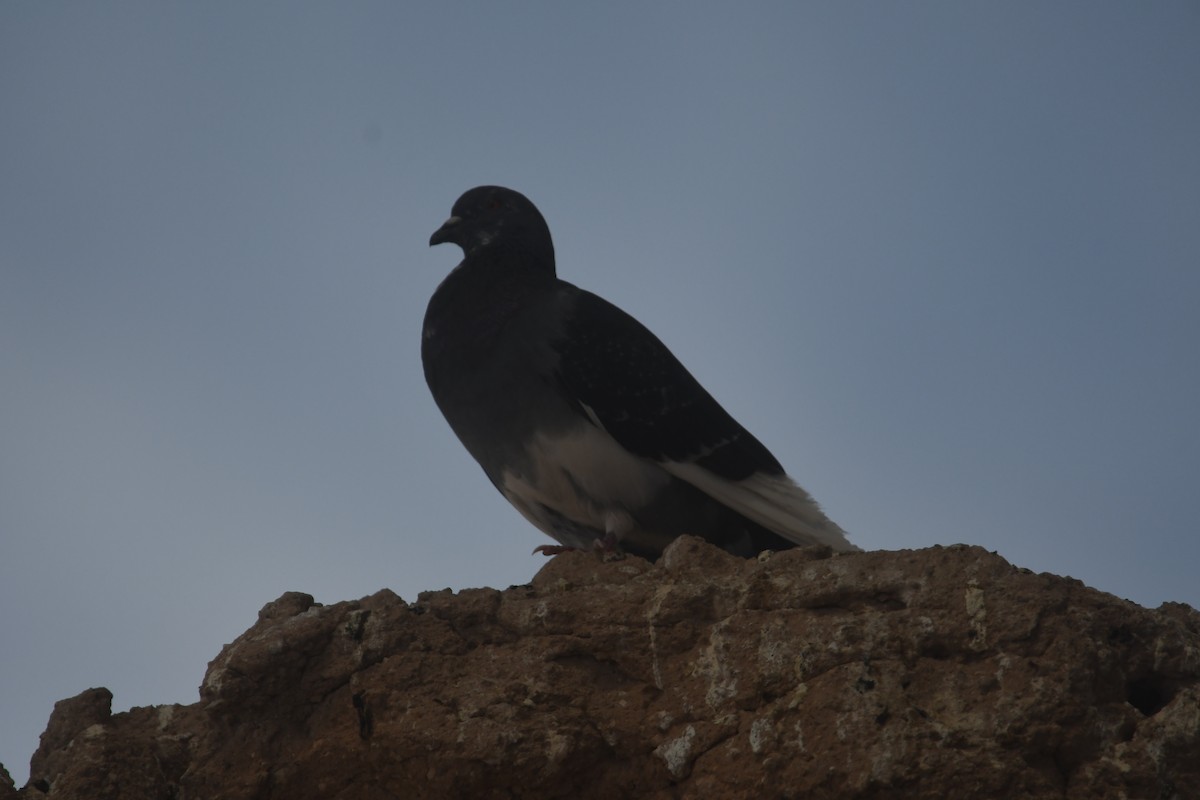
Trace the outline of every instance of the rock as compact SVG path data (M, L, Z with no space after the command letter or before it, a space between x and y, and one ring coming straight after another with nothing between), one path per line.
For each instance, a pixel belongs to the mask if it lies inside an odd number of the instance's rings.
M39 747L31 759L31 774L46 775L60 774L70 767L72 762L81 758L80 753L92 754L85 744L90 739L104 735L106 722L111 718L112 693L107 688L94 688L87 690L72 698L59 701L55 704L46 729L40 737Z
M187 769L190 759L189 742L201 725L202 713L197 706L168 705L138 708L115 715L111 713L112 693L103 688L94 688L56 704L39 746L30 763L30 782L18 795L28 798L94 798L98 800L125 798L170 798L178 783L176 778Z
M664 798L705 797L886 798L891 797L1200 798L1200 613L1179 603L1148 610L1066 579L1017 569L992 553L962 546L832 556L819 548L791 550L749 561L735 558L696 539L682 538L654 565L634 558L606 563L585 552L557 555L524 587L422 593L412 605L386 590L357 601L320 605L307 595L290 592L262 609L258 622L211 661L196 704L110 712L107 690L92 690L56 706L22 796L60 798L322 798Z
M10 774L4 766L0 763L0 800L14 800L21 796L16 789Z

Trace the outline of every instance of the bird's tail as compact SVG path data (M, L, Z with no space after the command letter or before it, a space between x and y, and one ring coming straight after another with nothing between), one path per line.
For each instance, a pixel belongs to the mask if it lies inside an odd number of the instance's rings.
M823 544L839 552L859 551L858 547L849 542L844 531L825 515L813 498L787 475L771 475L760 472L740 481L732 481L722 478L694 463L670 462L662 465L668 472L691 484L733 510L784 538L798 545Z

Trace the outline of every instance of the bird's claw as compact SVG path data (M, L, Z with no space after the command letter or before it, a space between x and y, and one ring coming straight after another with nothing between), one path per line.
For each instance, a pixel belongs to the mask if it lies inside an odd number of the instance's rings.
M623 559L625 555L619 546L617 536L611 531L600 538L596 538L593 542L592 552L605 561L610 561ZM541 554L548 557L579 550L579 548L558 544L545 544L534 548L531 554Z
M576 548L563 545L547 545L536 546L532 551L531 555L541 554L547 557L554 556L563 553L576 550Z

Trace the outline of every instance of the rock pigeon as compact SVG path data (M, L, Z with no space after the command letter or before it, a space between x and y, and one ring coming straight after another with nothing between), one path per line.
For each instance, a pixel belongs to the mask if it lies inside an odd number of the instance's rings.
M557 277L551 233L541 213L524 195L501 186L481 186L467 191L455 202L449 219L431 235L430 246L448 242L463 248L464 258L441 283L429 302L423 324L422 357L425 377L435 401L457 436L499 491L530 522L559 543L537 549L546 553L592 548L656 559L675 537L691 533L743 558L798 545L824 544L839 552L857 550L804 490L791 480L769 450L729 415L651 331L614 305Z

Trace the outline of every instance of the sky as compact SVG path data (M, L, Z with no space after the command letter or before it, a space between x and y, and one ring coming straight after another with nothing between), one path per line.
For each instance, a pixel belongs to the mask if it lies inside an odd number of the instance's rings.
M507 184L536 202L554 233L560 274L639 317L865 549L902 549L965 542L1153 608L1166 600L1200 605L1200 538L1195 513L1200 461L1200 8L1195 3L1011 2L602 3L0 2L0 758L20 785L54 702L98 685L114 691L114 709L195 700L208 660L255 621L260 606L291 589L331 604L390 588L411 602L421 590L524 584L545 561L529 551L547 540L504 502L443 422L423 383L418 343L425 302L462 254L426 245L459 194L476 184Z

